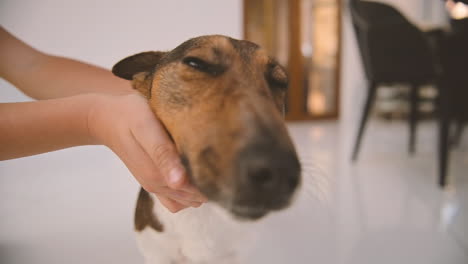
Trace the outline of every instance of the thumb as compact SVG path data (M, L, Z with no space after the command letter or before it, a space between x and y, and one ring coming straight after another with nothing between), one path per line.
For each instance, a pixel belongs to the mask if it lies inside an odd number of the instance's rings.
M150 146L148 150L148 153L161 174L163 175L168 186L173 189L181 189L185 185L186 181L186 173L185 169L181 163L179 156L175 147L168 137L166 142L166 140L154 143L154 145Z
M161 122L151 113L150 117L145 118L144 126L137 126L139 129L132 129L132 132L136 139L154 163L159 173L165 180L168 186L173 189L181 189L187 182L185 169L180 160L179 155L175 146L167 134L167 133Z

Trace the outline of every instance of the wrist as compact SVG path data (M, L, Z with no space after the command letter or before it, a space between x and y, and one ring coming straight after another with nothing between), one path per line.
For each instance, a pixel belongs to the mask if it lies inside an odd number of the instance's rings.
M120 140L114 136L119 133L117 132L122 130L124 125L121 120L125 115L127 105L126 104L125 98L131 96L141 96L134 91L130 91L119 94L103 94L99 93L95 94L87 94L88 100L86 124L88 137L93 144L105 145L112 148L112 145L116 143L115 140Z
M81 143L78 145L96 145L101 144L94 132L93 125L90 121L90 118L94 110L93 110L99 103L100 94L82 94L62 99L66 100L70 100L69 102L71 109L70 117L74 118L73 124L75 124L73 128L76 132L76 137Z
M83 96L87 97L86 115L86 119L84 130L88 137L91 145L104 145L102 134L103 126L101 119L103 105L105 104L105 95L97 94L88 94Z

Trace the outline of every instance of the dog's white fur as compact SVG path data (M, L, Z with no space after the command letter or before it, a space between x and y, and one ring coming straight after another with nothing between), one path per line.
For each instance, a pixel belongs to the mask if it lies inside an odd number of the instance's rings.
M199 208L189 208L174 214L168 211L153 194L150 195L154 202L153 212L163 226L163 232L159 232L148 226L140 232L137 231L137 242L145 258L146 264L239 264L239 258L245 253L249 243L252 243L255 239L255 229L258 223L250 221L241 221L233 218L228 211L211 202L204 204Z

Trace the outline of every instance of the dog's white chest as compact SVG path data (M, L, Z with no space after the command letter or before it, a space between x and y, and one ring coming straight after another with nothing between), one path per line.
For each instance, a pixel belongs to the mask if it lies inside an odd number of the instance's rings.
M247 242L252 242L255 231L256 223L238 221L234 219L225 211L214 204L208 203L196 209L189 208L175 214L170 213L166 208L161 205L157 199L153 197L155 204L153 211L163 226L163 231L159 232L149 227L137 233L137 237L138 243L146 260L147 264L161 264L172 263L176 264L189 263L193 264L212 263L237 263L237 259L247 246Z

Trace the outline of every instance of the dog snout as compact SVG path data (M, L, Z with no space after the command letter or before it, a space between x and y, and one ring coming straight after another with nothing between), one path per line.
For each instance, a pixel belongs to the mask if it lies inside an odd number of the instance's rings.
M267 165L253 166L251 165L247 170L247 177L248 179L252 184L255 188L262 189L266 189L270 188L275 185L277 178L274 171L271 170Z
M269 209L278 209L287 205L290 199L300 182L300 165L295 152L289 149L280 147L270 144L261 145L253 144L240 153L239 160L239 192L244 204L255 206L262 206Z
M292 154L284 154L282 155L274 152L274 150L270 152L253 158L243 159L242 163L244 174L240 177L245 177L247 186L247 187L260 192L277 192L277 194L287 194L292 192L297 186L299 182L298 167L297 162L295 162Z

